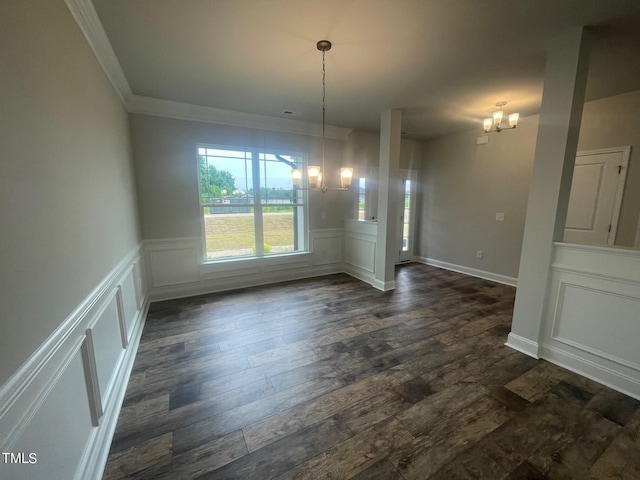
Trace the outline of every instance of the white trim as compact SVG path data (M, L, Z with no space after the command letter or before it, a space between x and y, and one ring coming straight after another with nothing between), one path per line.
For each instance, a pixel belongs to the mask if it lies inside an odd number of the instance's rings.
M384 291L383 287L382 282L375 279L375 275L360 268L354 265L350 264L344 264L344 273L349 275L372 286L377 289ZM378 283L374 285L377 281Z
M93 427L97 427L100 423L100 419L103 415L102 399L99 386L97 368L95 358L95 351L93 343L93 336L91 327L85 330L85 337L82 346L82 352L83 366L85 374L85 380L87 387L89 398L89 404Z
M573 287L587 292L607 294L614 297L629 299L635 301L640 300L640 297L636 296L622 294L610 288L608 289L601 286L595 287L586 283L581 283L573 281L568 281L561 278L558 282L557 295L552 315L550 319L551 322L549 339L569 346L573 348L607 360L616 364L622 365L640 372L640 365L625 359L577 342L559 335L559 331L562 312L562 307L565 303L565 293L567 287Z
M126 107L128 112L133 113L172 118L182 120L194 121L280 132L322 137L322 126L319 124L289 119L234 111L205 106L201 106L168 100L135 95L127 98ZM346 141L348 136L352 129L326 125L325 134L326 138Z
M110 289L112 284L120 277L122 271L138 254L139 249L143 247L141 242L137 248L123 259L92 291L74 310L62 323L10 378L0 389L0 419L23 392L26 387L43 368L55 352L70 335L80 322L96 305Z
M508 336L507 342L504 344L507 346L536 359L540 358L538 354L538 343L518 335L511 332Z
M93 4L90 0L64 0L67 6L78 25L90 47L121 100L125 106L132 95L132 91L101 23Z
M77 471L76 480L92 479L98 480L102 478L120 412L128 384L130 374L133 366L145 323L150 302L146 299L139 313L131 336L131 340L114 376L115 380L110 399L103 415L103 422L100 428L93 431Z
M553 244L556 249L560 249L581 250L598 253L604 253L612 255L627 256L631 255L640 257L640 252L633 250L628 247L591 245L570 243L566 242L553 242Z
M322 137L322 125L290 119L225 110L213 107L194 105L181 102L149 97L134 94L105 32L102 24L91 0L64 0L90 47L128 112L179 119L280 132ZM326 138L346 141L352 129L328 125L324 128Z
M396 285L395 280L389 281L383 281L376 278L374 278L372 284L373 287L384 292L394 290L396 289Z
M114 294L121 288L118 283L126 275L133 273L134 277L144 273L139 269L132 269L132 265L140 261L142 242L121 261L90 293L0 389L0 451L9 451L23 434L32 434L37 427L31 421L41 408L64 408L61 403L44 403L61 401L51 399L49 394L56 386L72 360L80 356L83 365L82 374L70 378L79 389L86 391L88 412L91 418L87 430L81 433L77 429L75 434L83 437L71 438L75 443L82 442L85 446L78 464L68 466L75 473L69 476L79 480L101 478L141 334L149 303L146 292L146 282L140 278L140 293L142 297L142 307L136 312L132 322L132 335L128 346L112 367L113 374L107 388L108 394L102 402L97 381L96 359L93 343L100 341L90 329L98 320L108 302L113 301ZM46 441L64 441L64 433L59 435ZM134 296L138 278L128 287Z
M599 363L594 362L565 350L544 343L541 347L541 357L557 365L567 369L627 395L640 400L640 380L632 377L620 371L615 370Z
M450 263L425 257L414 256L412 260L421 263L449 270L500 283L512 286L517 287L517 278L491 272L481 270L465 266Z

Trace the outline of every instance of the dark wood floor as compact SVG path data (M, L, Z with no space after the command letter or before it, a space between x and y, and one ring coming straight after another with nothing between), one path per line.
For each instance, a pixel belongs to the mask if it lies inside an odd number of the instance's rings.
M542 360L537 361L504 346L510 327L515 288L423 265L411 264L398 269L396 291L383 293L347 275L338 275L152 304L113 441L104 478L202 479L491 479L640 479L640 402Z

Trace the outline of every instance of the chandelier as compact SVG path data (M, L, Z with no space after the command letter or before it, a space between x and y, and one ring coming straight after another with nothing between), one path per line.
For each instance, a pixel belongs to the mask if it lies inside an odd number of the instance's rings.
M488 118L484 119L484 133L498 132L498 133L505 129L502 126L502 120L504 113L502 109L507 103L506 101L502 101L495 104L499 109L492 114L492 118ZM513 113L508 115L509 129L514 129L517 125L519 117L519 113Z
M343 167L340 173L341 187L328 187L325 183L324 173L325 171L325 119L326 79L325 52L332 48L331 42L327 40L321 40L317 42L317 49L322 52L322 157L321 166L311 165L307 167L308 183L308 188L301 187L303 174L302 169L293 169L291 174L294 187L303 190L316 190L324 193L329 190L342 191L348 190L353 176L353 168Z

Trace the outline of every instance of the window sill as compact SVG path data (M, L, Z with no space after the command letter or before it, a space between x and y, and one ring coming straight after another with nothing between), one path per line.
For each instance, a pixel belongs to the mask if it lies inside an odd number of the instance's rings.
M248 257L228 258L217 260L208 260L201 263L201 267L213 270L239 269L272 264L277 264L296 263L302 260L311 259L312 253L308 251L296 252L272 254L261 257Z

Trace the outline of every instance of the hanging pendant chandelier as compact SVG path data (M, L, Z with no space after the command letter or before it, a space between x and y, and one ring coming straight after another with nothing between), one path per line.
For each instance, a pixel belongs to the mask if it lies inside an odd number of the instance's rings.
M307 167L308 183L308 187L302 187L302 181L303 173L301 169L293 169L291 173L294 187L303 190L317 190L324 193L329 190L340 191L345 191L349 189L353 174L353 168L343 167L340 173L341 187L328 187L325 182L325 122L326 110L325 106L326 92L326 76L325 53L332 48L331 42L327 40L321 40L317 42L317 49L322 52L322 157L321 166L315 165L311 165Z

